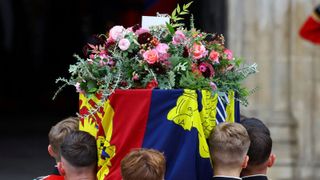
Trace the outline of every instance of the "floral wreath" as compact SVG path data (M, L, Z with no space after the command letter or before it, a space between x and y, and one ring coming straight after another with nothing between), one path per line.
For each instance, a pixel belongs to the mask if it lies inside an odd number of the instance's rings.
M257 64L245 64L243 59L234 56L231 50L225 47L223 35L219 34L202 32L194 27L193 16L191 15L189 28L184 27L182 20L184 15L189 14L188 9L192 2L181 6L177 5L170 17L170 23L163 25L151 26L148 30L137 25L128 28L118 25L111 28L107 33L99 35L94 35L91 41L86 44L83 49L84 56L74 55L77 60L76 64L70 65L69 71L71 75L70 79L62 78L58 78L56 82L64 82L55 95L66 85L71 85L76 87L77 92L83 93L87 95L101 93L105 99L117 89L139 89L143 88L176 89L203 89L211 91L213 94L224 95L231 90L235 91L238 99L244 106L248 104L247 97L255 90L249 90L241 84L248 76L257 72Z

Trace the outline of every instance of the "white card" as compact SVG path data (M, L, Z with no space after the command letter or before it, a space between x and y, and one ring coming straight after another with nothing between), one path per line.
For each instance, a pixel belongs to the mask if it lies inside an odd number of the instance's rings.
M170 21L169 17L165 17L149 16L142 16L142 28L147 29L149 29L150 26L163 25L167 24L165 23L170 23Z

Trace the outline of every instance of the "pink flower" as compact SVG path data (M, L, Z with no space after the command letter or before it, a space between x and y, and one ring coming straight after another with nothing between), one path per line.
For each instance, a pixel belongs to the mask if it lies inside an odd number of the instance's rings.
M124 51L128 49L130 45L130 41L128 39L124 38L120 40L118 45L120 49Z
M109 59L107 63L107 65L109 65L111 67L115 65L115 61L111 59Z
M153 64L158 61L159 57L158 52L154 49L150 50L148 50L143 53L143 57L145 61L146 60L149 64Z
M202 74L205 78L209 78L213 77L215 73L213 68L211 64L204 62L199 65L199 69L202 73Z
M186 38L183 32L179 30L178 29L175 33L175 34L172 39L172 43L175 45L182 44L182 43Z
M112 41L116 41L122 38L123 38L125 29L123 26L115 26L111 28L109 32L109 39Z
M170 54L166 53L164 54L159 54L159 59L160 61L164 61L168 59L170 56Z
M138 35L149 32L149 30L141 28L135 31L136 36L137 35Z
M160 43L156 46L156 51L157 49L158 53L164 54L167 53L167 52L169 48L170 47L166 44L164 43Z
M170 56L167 52L169 48L169 46L167 44L163 43L159 43L156 47L157 53L158 51L159 59L159 60L164 61L162 60L167 60Z
M105 52L104 50L100 52L99 55L100 59L107 59L107 57L106 50Z
M195 59L199 59L207 55L207 52L204 45L195 43L194 42L192 50L193 58Z
M81 93L85 92L81 89L80 84L78 81L75 85L76 91L76 92Z
M226 55L228 60L232 60L233 59L233 55L231 50L227 49L225 49L224 52Z
M128 27L130 28L125 29L130 32L134 32L133 29L133 27Z
M136 73L135 72L132 78L133 81L135 81L139 80L139 75Z
M201 72L205 72L207 70L206 65L202 63L202 64L199 65L199 69Z
M209 55L209 59L215 62L215 63L219 63L219 53L213 50L212 50Z
M102 60L99 61L99 66L103 67L103 66L107 65L107 62L106 62Z

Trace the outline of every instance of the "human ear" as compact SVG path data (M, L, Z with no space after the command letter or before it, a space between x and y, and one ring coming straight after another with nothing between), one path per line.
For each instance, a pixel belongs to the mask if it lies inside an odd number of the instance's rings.
M241 166L243 169L247 167L249 159L249 157L247 154L244 158Z
M48 148L48 152L50 155L51 156L55 158L56 158L57 155L56 154L53 150L51 145L49 143Z
M58 170L60 174L60 175L65 176L65 170L62 162L58 162L57 164Z
M271 153L268 159L268 164L267 165L268 167L272 167L275 162L276 156L275 154Z

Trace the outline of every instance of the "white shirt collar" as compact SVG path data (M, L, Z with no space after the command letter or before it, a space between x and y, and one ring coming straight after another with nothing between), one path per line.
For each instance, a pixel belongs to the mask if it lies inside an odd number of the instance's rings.
M212 176L214 177L218 177L231 178L242 180L241 179L240 177L230 176L216 175L218 176Z
M263 176L268 177L264 174L256 174L254 175L244 176L240 178L246 178L250 177Z

